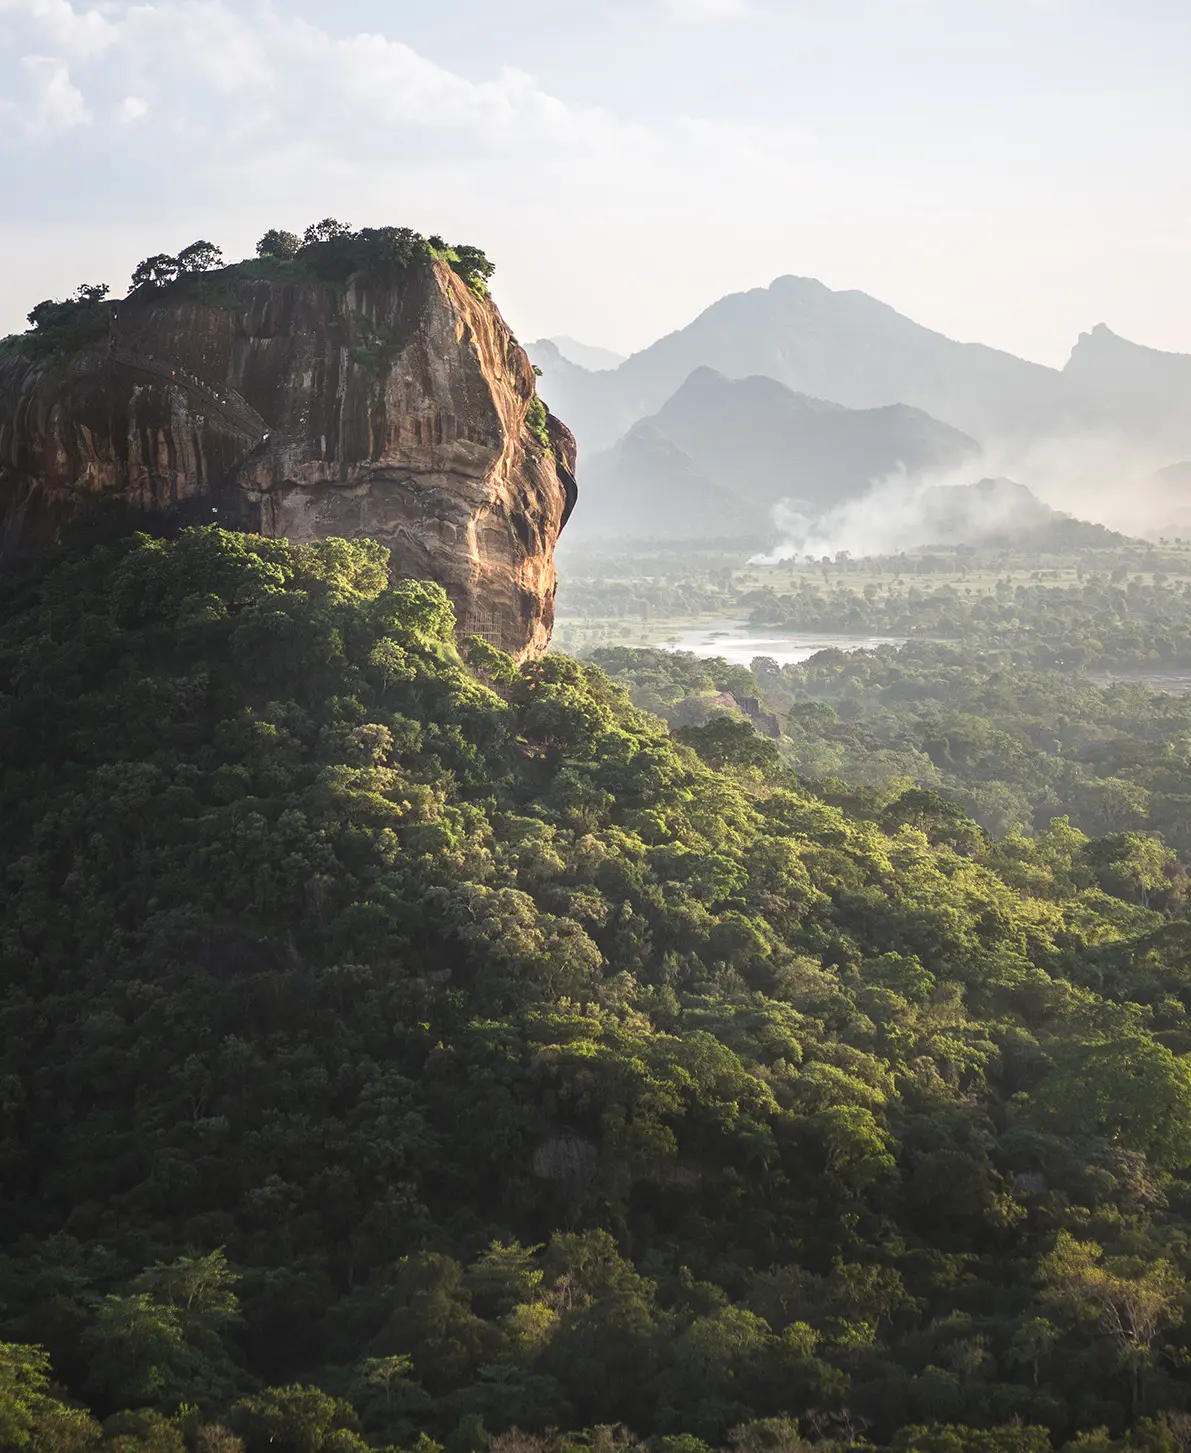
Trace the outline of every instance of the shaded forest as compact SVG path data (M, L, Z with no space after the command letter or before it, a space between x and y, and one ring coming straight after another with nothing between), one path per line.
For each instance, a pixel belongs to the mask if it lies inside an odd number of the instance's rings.
M675 730L706 724L717 713L743 720L738 702L756 702L780 736L780 752L804 777L825 783L837 779L889 796L900 784L939 789L996 836L1043 831L1059 816L1093 837L1135 831L1158 832L1186 858L1191 851L1191 698L1125 680L1099 683L1084 674L1021 665L1013 653L922 642L863 651L823 650L804 663L779 667L771 658L756 658L749 667L681 652L612 647L596 649L590 657L630 690L636 704L665 718Z
M442 590L389 578L386 551L365 541L301 546L207 529L64 552L0 583L0 1014L0 1447L19 1449L533 1452L649 1446L650 1451L1044 1453L1048 1448L1179 1450L1191 1444L1186 1277L1191 1267L1191 944L1179 858L1143 828L1096 837L1061 819L1031 833L991 833L949 796L911 781L810 780L784 748L726 711L671 730L598 666L552 656L520 668L476 638L461 657ZM847 697L847 666L830 660L772 687L813 724L812 690ZM900 667L878 655L851 684L863 706ZM837 711L823 742L855 723Z

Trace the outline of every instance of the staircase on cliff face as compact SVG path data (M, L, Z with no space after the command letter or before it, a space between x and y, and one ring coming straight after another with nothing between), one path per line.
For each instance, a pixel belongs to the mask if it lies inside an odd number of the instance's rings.
M160 377L171 383L181 386L204 399L238 431L251 435L262 441L273 432L272 426L235 390L227 387L217 388L185 370L150 355L128 349L114 349L109 356L111 362Z
M240 470L271 443L275 445L280 439L273 427L258 413L238 391L229 387L215 387L184 369L148 354L128 348L113 348L108 355L112 363L161 378L171 384L180 386L202 399L238 432L253 438L253 445L224 472L223 483L230 484L234 482Z

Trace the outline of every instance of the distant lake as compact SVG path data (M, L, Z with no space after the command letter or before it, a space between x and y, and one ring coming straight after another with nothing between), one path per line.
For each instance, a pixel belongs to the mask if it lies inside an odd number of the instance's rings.
M656 647L687 652L703 657L722 657L735 664L748 665L757 656L770 657L780 665L802 663L824 649L833 648L848 652L871 649L881 645L903 646L905 639L863 635L800 632L764 633L737 620L723 620L682 627L650 643Z

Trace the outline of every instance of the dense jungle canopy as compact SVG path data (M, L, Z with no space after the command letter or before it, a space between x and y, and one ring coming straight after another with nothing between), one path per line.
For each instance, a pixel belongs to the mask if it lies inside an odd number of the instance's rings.
M1186 1273L1191 1266L1191 951L1182 868L1162 841L1141 831L1091 838L1060 817L1032 835L993 835L928 787L810 785L749 725L723 716L673 735L599 668L554 655L520 668L476 639L459 655L449 603L436 586L390 580L384 549L364 541L301 546L206 529L70 549L0 583L0 1232L0 1448L155 1450L613 1450L646 1439L653 1453L797 1453L805 1448L987 1453L1185 1448L1190 1442Z

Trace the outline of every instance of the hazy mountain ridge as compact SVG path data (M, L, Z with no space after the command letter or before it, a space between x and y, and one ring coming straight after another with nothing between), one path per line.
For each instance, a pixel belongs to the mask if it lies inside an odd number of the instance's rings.
M1130 341L1113 332L1106 324L1099 323L1092 330L1081 334L1063 371L1064 376L1089 390L1097 388L1121 389L1131 381L1147 389L1169 387L1174 383L1191 390L1191 356L1157 349Z
M576 533L644 537L771 537L774 507L790 500L814 514L867 492L873 478L957 467L979 456L977 442L917 410L899 405L870 410L857 410L794 392L764 375L732 380L709 368L695 370L658 413L634 425L614 447L590 459L583 469L584 504L575 521Z
M577 538L598 537L664 538L685 540L703 538L763 539L766 521L754 512L742 509L739 498L704 474L690 457L649 420L639 421L613 448L595 457L584 471L583 509Z
M570 420L586 453L606 448L636 420L657 411L696 368L708 366L731 378L765 374L793 390L859 409L906 403L971 435L985 445L1021 445L1070 433L1109 429L1171 458L1191 452L1191 356L1164 353L1122 340L1103 324L1081 337L1063 370L1037 364L979 343L961 343L916 322L859 290L835 292L813 279L785 275L770 285L721 298L688 324L627 359L614 371L592 375L532 344L529 353L544 372L543 388L553 407Z
M966 486L930 486L916 500L922 511L923 539L913 543L959 544L1024 547L1044 550L1057 546L1083 546L1100 547L1125 544L1128 537L1049 507L1025 486L1006 478L986 478Z
M977 441L918 410L901 404L860 410L791 390L767 376L729 379L709 368L698 369L655 416L656 424L707 472L768 508L779 499L795 497L819 508L832 504L840 495L860 493L873 478L890 473L957 466L979 454Z
M976 344L958 343L913 322L889 306L861 292L834 292L812 278L782 277L767 287L727 296L713 304L685 328L665 336L608 374L596 376L557 369L555 360L529 352L545 373L544 387L553 407L564 408L574 417L577 435L587 450L604 447L637 418L657 410L697 367L709 366L731 378L765 374L793 390L859 409L902 403L918 407L977 437L1035 410L1039 392L1061 378L1058 372Z
M543 342L552 345L569 362L592 372L615 369L626 361L627 355L602 347L582 342L567 335L556 335L546 340L542 340L530 346L536 348Z

